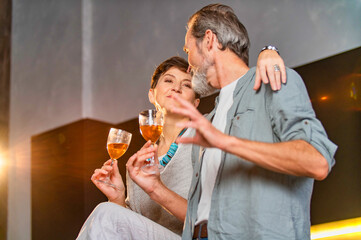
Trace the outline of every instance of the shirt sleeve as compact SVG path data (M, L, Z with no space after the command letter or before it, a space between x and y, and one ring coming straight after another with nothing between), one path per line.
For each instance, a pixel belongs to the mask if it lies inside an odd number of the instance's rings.
M291 69L287 69L287 83L277 92L271 92L267 95L270 97L267 101L272 127L275 134L279 141L303 140L309 143L319 151L326 159L328 163L330 171L335 162L334 156L337 146L328 139L326 132L321 122L317 119L305 86L301 78L298 73Z

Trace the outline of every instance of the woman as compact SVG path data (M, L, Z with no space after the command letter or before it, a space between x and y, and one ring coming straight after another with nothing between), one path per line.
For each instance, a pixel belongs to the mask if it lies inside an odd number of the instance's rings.
M175 94L188 101L197 107L200 100L198 95L192 90L190 73L187 72L188 66L187 61L179 57L172 57L159 65L154 72L151 83L151 88L148 94L150 102L163 111L165 122L163 128L163 133L155 147L160 160L166 166L160 174L149 175L141 171L139 164L154 154L149 150L150 142L146 143L141 149L128 160L127 167L127 199L125 199L124 184L118 170L117 163L110 167L110 160L104 163L102 169L96 169L92 177L93 182L109 199L109 203L102 203L96 207L85 223L77 239L171 239L180 239L187 206L187 197L193 170L193 164L191 160L191 145L177 145L174 140L181 135L185 137L193 135L193 129L181 129L175 125L180 121L187 121L188 119L170 112L175 103L171 96ZM105 177L109 173L111 173L111 180L118 188L118 190L96 181ZM283 68L283 62L277 54L266 52L265 58L276 60ZM162 184L164 192L151 192L155 184ZM141 189L132 179L137 183L147 189Z
M158 204L151 200L149 196L127 176L127 200L125 197L124 184L118 170L117 163L110 167L110 161L108 160L101 169L96 169L91 179L96 186L108 197L110 203L104 203L99 205L85 223L77 239L110 239L113 237L119 239L178 239L182 231L183 222L165 210ZM193 133L190 129L184 130L176 126L176 122L188 120L170 113L170 110L174 104L171 98L172 94L177 94L184 99L192 103L197 107L200 101L199 96L192 90L191 79L191 75L187 73L188 65L187 61L179 57L172 57L159 65L154 72L151 82L151 87L148 94L150 102L163 111L164 115L164 120L163 133L158 142L158 155L164 157L172 145L171 151L175 152L173 157L164 160L168 162L160 174L161 181L166 183L168 188L186 200L193 171L190 154L191 154L191 146L187 145L176 146L175 140L179 135L188 136ZM103 222L94 223L99 219L93 216L101 212L109 212L103 216L115 215L109 218L117 218L116 222L121 223L121 226L109 227L113 225L112 220ZM111 176L111 181L120 189L115 189L97 181L107 175L109 171L114 173ZM149 147L149 142L143 147ZM92 227L89 226L92 221Z

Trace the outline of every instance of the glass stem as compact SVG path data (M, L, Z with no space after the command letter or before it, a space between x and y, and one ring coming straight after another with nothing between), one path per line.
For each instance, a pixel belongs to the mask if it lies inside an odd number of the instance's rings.
M154 165L155 165L155 159L153 155L150 159L150 163ZM152 143L151 145L154 149L154 144L156 143Z

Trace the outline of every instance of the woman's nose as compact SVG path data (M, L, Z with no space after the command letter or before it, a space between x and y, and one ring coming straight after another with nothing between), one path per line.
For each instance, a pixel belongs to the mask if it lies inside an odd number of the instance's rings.
M180 93L181 91L181 84L176 83L174 84L172 89L176 92Z

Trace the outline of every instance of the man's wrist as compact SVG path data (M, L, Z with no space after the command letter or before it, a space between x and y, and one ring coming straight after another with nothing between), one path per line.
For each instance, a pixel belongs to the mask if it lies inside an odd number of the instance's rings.
M266 45L268 46L264 46L261 50L260 53L265 50L274 50L275 51L280 55L278 48L272 45Z

